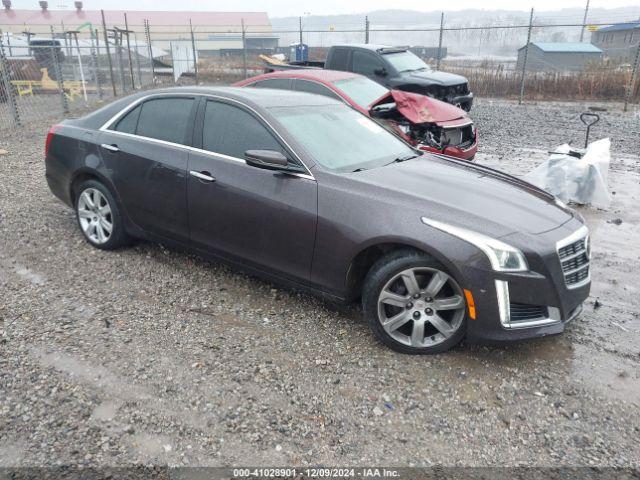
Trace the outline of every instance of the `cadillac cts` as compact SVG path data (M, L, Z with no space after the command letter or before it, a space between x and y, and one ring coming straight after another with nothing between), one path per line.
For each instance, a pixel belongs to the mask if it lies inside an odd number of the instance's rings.
M581 218L550 195L514 177L467 161L435 156L424 162L419 152L369 118L337 100L295 91L232 88L181 88L144 92L115 102L87 116L51 127L46 143L46 178L53 193L76 211L79 229L90 244L105 251L126 245L131 238L143 238L192 249L200 255L230 262L257 274L340 301L361 300L364 313L375 335L390 348L407 353L432 353L445 351L463 339L493 341L516 340L558 333L578 314L590 288L589 233Z

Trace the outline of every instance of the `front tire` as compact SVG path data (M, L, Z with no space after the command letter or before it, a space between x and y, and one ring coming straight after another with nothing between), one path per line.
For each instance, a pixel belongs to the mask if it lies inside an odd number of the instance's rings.
M410 354L432 354L446 351L460 342L464 335L466 324L466 301L461 287L442 265L431 257L417 250L403 249L391 253L378 260L370 270L364 282L362 299L363 311L373 332L380 341L395 351Z
M121 215L117 204L109 189L97 180L87 180L76 189L75 202L76 217L81 231L86 240L94 247L105 250L114 250L127 244L131 240L125 231Z

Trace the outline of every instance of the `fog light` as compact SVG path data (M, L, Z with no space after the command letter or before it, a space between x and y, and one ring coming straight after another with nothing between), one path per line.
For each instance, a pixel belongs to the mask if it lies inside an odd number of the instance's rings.
M510 303L508 282L500 280L495 280L496 291L499 311L500 320L502 325L507 328L510 326L510 309L509 305Z

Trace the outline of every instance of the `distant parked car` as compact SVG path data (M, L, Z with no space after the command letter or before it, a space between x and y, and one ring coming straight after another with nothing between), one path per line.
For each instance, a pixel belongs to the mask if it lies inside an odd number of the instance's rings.
M223 260L270 279L338 301L361 300L365 317L376 336L389 347L405 353L426 354L448 350L465 336L470 340L518 340L563 332L566 322L578 315L590 289L589 233L580 216L555 200L553 196L517 178L473 163L417 151L375 122L337 100L318 95L253 88L201 88L193 87L139 92L81 118L66 121L50 129L45 146L46 181L54 194L76 211L79 229L89 244L106 251L126 245L131 237L145 238L191 249L203 256ZM101 257L90 257L89 267L99 273ZM286 327L283 323L283 345L286 349Z
M477 151L477 133L473 122L465 111L449 104L423 95L388 89L384 86L364 76L348 72L319 69L295 69L274 72L257 76L238 82L236 86L293 90L323 95L343 101L364 114L388 124L394 131L411 144L422 150L440 153L472 161Z

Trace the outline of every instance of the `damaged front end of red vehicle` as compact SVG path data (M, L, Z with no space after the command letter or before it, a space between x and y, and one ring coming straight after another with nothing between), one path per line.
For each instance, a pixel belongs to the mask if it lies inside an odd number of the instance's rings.
M370 105L369 110L371 117L380 120L388 125L397 133L414 146L421 150L444 154L463 159L472 160L477 152L477 132L474 124L465 111L447 103L422 95L397 90L393 90Z

